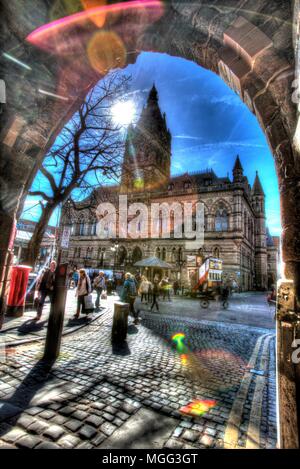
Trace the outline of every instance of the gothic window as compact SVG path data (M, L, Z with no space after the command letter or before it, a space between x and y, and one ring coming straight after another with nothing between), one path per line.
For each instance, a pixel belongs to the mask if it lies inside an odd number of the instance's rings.
M168 190L171 191L174 189L174 184L172 183L171 182L168 186Z
M228 213L226 209L223 204L220 204L220 205L215 215L215 231L221 232L222 231L228 231Z
M141 250L138 246L134 248L132 255L132 263L134 264L142 259L142 252Z
M80 221L79 226L79 235L82 236L84 235L84 228L85 226L84 221Z
M156 250L156 257L160 259L161 257L161 252L159 246Z
M182 259L182 248L179 248L178 251L178 260L181 261Z
M81 256L81 248L80 247L78 248L77 257L80 258Z
M188 189L191 188L191 182L189 181L185 181L184 184L184 189Z
M172 262L176 262L176 249L175 246L172 250Z
M118 255L118 261L119 265L124 265L127 257L127 253L126 249L122 246L119 248Z
M162 251L162 260L164 260L165 262L166 258L166 248L163 248Z
M91 229L92 233L91 233L94 237L97 233L97 222L95 222L97 221L93 222L92 227L92 231Z

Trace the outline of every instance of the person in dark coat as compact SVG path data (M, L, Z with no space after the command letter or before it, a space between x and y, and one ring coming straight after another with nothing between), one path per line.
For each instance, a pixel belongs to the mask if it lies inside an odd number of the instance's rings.
M50 298L50 302L52 302L53 293L54 289L55 276L56 266L56 261L52 260L49 267L44 271L40 277L37 282L37 288L39 295L37 305L37 314L34 320L37 321L41 319L43 307L47 296Z
M151 311L153 311L154 306L156 306L156 310L159 311L159 307L157 299L159 295L160 287L159 281L156 278L153 283L152 294L152 300Z
M122 301L129 304L129 310L132 315L134 318L134 323L138 325L138 312L135 311L134 304L135 300L137 296L137 289L136 282L134 278L130 273L126 273L125 276L125 280L121 294L121 301Z

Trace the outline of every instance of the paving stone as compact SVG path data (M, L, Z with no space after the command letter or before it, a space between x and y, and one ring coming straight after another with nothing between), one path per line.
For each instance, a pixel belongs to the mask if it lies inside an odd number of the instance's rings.
M60 426L56 425L52 425L48 427L48 429L44 432L44 436L48 437L55 441L56 440L58 440L65 432L65 430Z
M26 432L22 429L17 427L10 430L10 431L2 435L1 434L1 439L9 443L14 443L23 436L27 435L26 434Z
M96 436L91 440L91 443L94 445L92 446L97 446L101 444L107 437L107 436L100 432L98 432Z
M91 443L87 442L82 442L81 444L76 447L76 449L92 449L93 447L93 445Z
M17 440L16 445L17 446L21 448L28 449L32 449L40 443L41 443L42 440L39 438L33 435L26 435Z
M63 425L61 424L63 424L68 420L67 417L65 417L61 415L57 415L52 418L51 419L51 424Z
M72 418L77 419L81 421L85 420L89 415L88 413L81 410L77 410L72 414Z
M68 416L73 413L76 409L74 407L68 406L66 406L62 408L58 411L63 415Z
M84 438L85 439L90 439L94 437L97 432L97 431L93 426L89 425L84 425L80 428L79 433L80 437Z
M50 410L44 410L43 412L39 413L39 417L45 419L45 420L49 420L50 419L56 415L54 411Z
M61 449L61 447L59 445L49 441L43 441L43 442L36 446L35 449Z
M171 440L168 440L164 447L170 449L181 449L183 447L183 443L178 440L174 439L169 439Z
M74 448L79 444L81 440L77 437L73 435L64 435L64 436L60 438L57 442L57 444L63 448L68 449Z
M110 436L116 429L116 427L112 424L108 422L105 422L105 423L101 425L100 429L105 435Z
M112 415L105 412L104 414L103 412L103 418L108 421L111 422L114 420L114 416L112 416Z
M183 434L182 433L182 438L189 441L193 442L197 440L199 437L199 433L195 431L191 430L185 430Z
M72 419L64 423L65 427L66 427L73 432L76 432L83 424L84 423L80 421L75 419Z
M17 420L18 426L20 426L25 429L27 429L33 422L33 417L25 414L22 414Z
M211 447L214 443L214 438L212 437L207 435L203 435L200 439L200 443L206 447Z
M42 412L45 409L38 407L32 407L28 409L26 409L26 413L30 415L34 416Z
M33 423L28 427L28 431L33 432L31 433L42 434L49 426L49 424L41 420L34 419Z
M86 423L90 424L97 428L98 427L104 422L104 419L101 417L94 415L92 415L88 417L85 422Z

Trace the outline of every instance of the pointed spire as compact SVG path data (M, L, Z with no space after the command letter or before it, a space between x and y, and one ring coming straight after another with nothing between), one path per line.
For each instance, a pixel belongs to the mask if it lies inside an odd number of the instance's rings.
M263 196L265 195L263 189L258 175L258 171L256 171L256 175L252 189L253 196L254 195L259 195Z
M243 168L240 161L239 155L237 155L234 166L233 171L239 170L243 172Z
M157 104L158 100L158 93L154 83L149 94L148 99L148 103L151 102L156 102Z
M236 182L242 182L243 180L243 168L240 161L239 155L237 155L233 169L233 181Z

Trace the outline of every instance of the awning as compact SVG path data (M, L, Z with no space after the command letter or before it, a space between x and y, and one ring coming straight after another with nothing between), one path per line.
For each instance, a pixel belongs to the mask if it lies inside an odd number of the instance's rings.
M173 269L173 266L170 264L156 257L150 257L143 260L139 261L134 264L135 267L149 267L165 269Z

